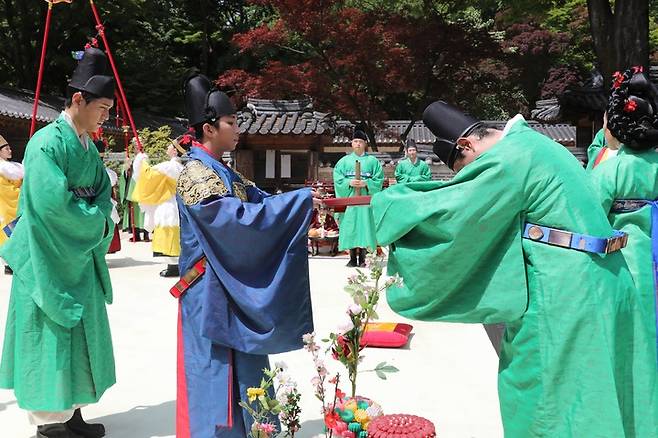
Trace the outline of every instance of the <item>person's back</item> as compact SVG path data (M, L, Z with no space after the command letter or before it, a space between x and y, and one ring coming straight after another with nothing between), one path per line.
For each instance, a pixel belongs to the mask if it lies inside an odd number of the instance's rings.
M501 395L502 406L520 419L523 411L530 409L527 398L518 396L517 390L530 383L522 378L528 367L542 369L542 379L537 381L537 391L547 384L553 389L540 396L548 404L545 415L553 404L554 413L569 411L573 418L564 417L550 436L565 436L570 429L577 436L588 427L592 436L597 436L591 423L599 416L617 418L619 406L633 395L616 394L616 385L630 385L632 348L625 348L625 342L634 339L630 280L620 252L600 256L589 253L559 248L523 239L523 249L530 292L527 311L522 319L508 325L501 353L500 386L511 385ZM524 171L525 195L521 204L521 221L593 236L608 237L613 232L585 171L567 149L538 133L532 133L532 143L528 144L526 138L512 132L497 146L506 156L510 172ZM520 360L524 350L533 344L538 355L532 355L534 360ZM631 414L622 410L627 434L632 431ZM611 358L618 364L612 367L605 361ZM604 294L597 293L601 285L606 285ZM564 360L574 353L578 356L575 360ZM541 427L541 422L534 422L533 427Z
M549 436L553 437L627 436L630 416L619 408L626 400L617 388L626 385L632 351L632 304L629 299L632 282L620 252L600 255L569 248L570 242L560 241L560 230L606 239L614 233L593 193L592 187L578 161L563 147L529 128L525 121L516 121L497 143L464 168L450 182L433 182L394 186L373 199L379 242L394 243L389 260L389 272L403 274L405 285L388 293L389 304L395 311L413 319L479 323L507 323L500 359L499 392L504 427L507 437ZM427 265L448 270L444 275ZM410 212L402 217L396 211ZM550 237L551 244L540 242Z

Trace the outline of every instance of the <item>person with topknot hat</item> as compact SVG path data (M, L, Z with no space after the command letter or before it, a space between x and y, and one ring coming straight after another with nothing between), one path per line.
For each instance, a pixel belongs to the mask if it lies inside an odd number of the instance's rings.
M109 73L106 55L99 49L91 48L86 50L71 78L64 110L58 119L36 132L27 145L24 159L25 175L19 201L18 218L10 238L0 249L0 254L14 271L0 370L0 387L14 390L19 407L28 411L31 423L37 425L37 438L54 438L101 437L106 433L103 425L85 423L79 408L98 401L107 389L115 383L114 359L106 305L112 302L112 288L105 258L112 236L113 224L110 180L97 151L87 132L96 132L108 118L114 95L114 80Z
M638 356L634 346L649 342L648 334L637 329L633 281L620 249L625 243L625 234L612 229L585 170L566 148L530 128L520 114L509 120L503 130L489 129L484 123L439 100L424 110L423 121L436 137L435 152L456 174L450 181L399 184L373 196L372 202L378 242L391 245L388 262L389 274L401 274L405 284L387 290L388 303L395 312L412 319L469 323L504 323L506 328L501 348L498 385L501 414L506 437L634 437L634 414L654 419L649 406L633 406L632 392L647 390L632 386Z
M418 159L417 154L418 149L415 140L411 138L407 139L405 146L406 157L398 163L395 169L395 176L397 183L404 183L424 181L430 181L432 176L431 171L428 165L425 161Z
M336 197L351 197L357 195L370 195L380 192L383 186L384 174L381 164L376 157L367 153L368 137L360 126L356 126L353 132L351 144L352 152L341 158L337 163L333 172L333 178ZM339 225L339 250L349 249L350 253L350 259L346 266L350 267L365 266L366 248L374 252L377 248L377 244L371 208L367 206L349 206L344 213L335 214ZM358 176L356 168L361 169Z
M10 161L12 157L12 149L8 142L0 134L0 247L4 244L8 238L9 228L12 227L16 216L21 185L24 177L24 169L21 163ZM11 276L12 270L8 265L4 265L4 273ZM7 232L4 231L7 226Z
M236 110L226 94L214 88L206 76L191 74L184 82L184 100L189 123L194 133L189 158L178 180L177 193L181 230L181 250L179 265L182 278L170 291L179 300L177 436L195 438L244 438L250 434L254 420L240 407L239 402L249 403L247 388L260 386L264 368L269 368L268 355L303 348L302 335L313 331L308 265L307 234L314 203L311 190L303 189L277 195L267 194L222 161L223 154L234 150L240 138Z
M658 91L641 67L635 67L615 75L607 108L607 119L604 128L606 143L619 151L615 158L600 162L591 172L592 180L612 227L628 233L628 245L621 250L626 259L636 287L636 299L639 305L635 320L637 329L647 334L650 342L633 345L636 355L633 385L623 390L634 392L634 404L628 407L629 411L634 411L636 437L658 437L658 323L657 309L658 251L658 151Z

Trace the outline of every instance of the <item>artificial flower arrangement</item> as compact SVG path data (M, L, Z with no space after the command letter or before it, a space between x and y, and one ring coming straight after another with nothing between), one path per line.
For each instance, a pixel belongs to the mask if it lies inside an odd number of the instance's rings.
M340 377L339 373L330 378L321 353L321 348L316 341L314 333L304 335L303 340L306 350L311 353L317 374L312 380L316 396L322 403L322 412L324 419L326 437L367 438L370 421L384 414L382 408L375 402L367 398L357 395L357 381L359 366L363 359L362 351L364 347L362 339L369 322L378 319L376 309L381 295L391 286L402 286L401 277L393 276L382 282L385 262L383 257L370 253L365 261L369 272L358 270L356 274L350 276L345 291L349 293L352 300L336 331L330 333L328 338L321 340L329 346L324 352L331 352L332 357L343 365L346 369L352 392L349 396L339 389ZM393 366L381 361L373 370L381 379L386 379L386 374L399 371Z
M251 387L247 389L248 402L240 401L240 406L252 417L254 421L248 435L251 438L272 438L276 436L283 438L293 438L300 428L300 419L301 409L299 403L301 397L295 381L291 379L287 373L287 366L282 362L277 362L273 370L263 369L264 376L261 381L259 387Z

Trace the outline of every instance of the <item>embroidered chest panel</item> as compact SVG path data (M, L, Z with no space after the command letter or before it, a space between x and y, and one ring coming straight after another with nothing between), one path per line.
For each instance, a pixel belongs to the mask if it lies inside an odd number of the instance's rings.
M242 179L232 183L232 190L229 190L220 176L216 174L213 170L197 160L193 160L187 163L178 180L177 187L178 194L186 205L193 205L197 204L205 199L212 197L234 196L245 202L248 200L247 191L247 187L255 185L250 181L245 179L238 173L237 175Z

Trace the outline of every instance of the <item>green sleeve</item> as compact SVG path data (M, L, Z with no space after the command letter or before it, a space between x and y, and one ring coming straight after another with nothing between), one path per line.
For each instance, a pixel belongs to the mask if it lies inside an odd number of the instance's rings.
M587 151L588 161L586 168L588 170L592 169L597 156L602 148L606 146L605 138L604 129L600 129L597 133L594 138L591 145L589 146Z
M597 195L606 214L610 212L615 199L616 199L616 188L618 183L617 178L620 160L614 159L616 160L607 160L602 163L591 171L590 175L595 194Z
M431 181L432 177L431 170L429 166L426 162L423 162L421 166L423 167L422 171L421 172L421 177L420 181Z
M400 161L397 165L395 169L395 177L397 182L400 183L406 183L407 181L407 176L404 170L404 162Z
M390 306L396 312L411 319L476 323L510 322L519 318L525 313L528 298L521 234L522 224L523 176L501 157L495 158L483 156L462 170L450 182L421 182L394 186L374 196L372 202L377 241L383 245L391 244L388 265L389 274L400 274L405 282L402 287L388 289L387 298Z
M375 157L371 157L372 163L372 177L367 180L367 186L368 194L372 195L381 191L383 186L384 176L383 169L380 162Z
M94 250L106 239L105 234L111 209L102 198L108 196L109 178L98 171L95 178L101 199L100 205L78 198L71 192L67 178L63 171L66 161L65 149L60 145L51 146L34 144L29 147L25 163L27 170L23 189L26 200L24 213L29 230L24 233L29 234L30 262L37 274L30 282L31 297L46 315L58 324L70 328L78 324L83 312L87 291L75 286L74 280L81 275L93 275L93 273L75 271L86 265ZM51 278L67 278L65 283L52 283ZM62 271L66 272L65 276L60 275Z
M345 167L346 167L344 159L340 159L336 165L333 172L334 186L335 192L337 197L348 197L353 196L354 188L349 185L351 178L345 176L346 171Z

